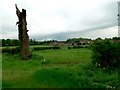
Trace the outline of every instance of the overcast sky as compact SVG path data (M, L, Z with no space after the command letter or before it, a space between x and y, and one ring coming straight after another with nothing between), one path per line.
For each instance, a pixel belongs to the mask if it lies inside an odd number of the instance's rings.
M2 32L1 34L0 32L0 38L6 38L17 39L18 37L18 33L17 26L15 26L15 25L18 20L18 19L16 15L15 4L16 2L21 12L22 7L23 8L27 10L27 21L30 39L45 40L55 39L60 40L65 40L69 38L77 37L92 38L92 39L100 37L102 38L109 37L113 37L118 35L117 22L117 11L118 13L117 6L117 1L119 0L0 0L0 13L1 11L0 18L0 25Z

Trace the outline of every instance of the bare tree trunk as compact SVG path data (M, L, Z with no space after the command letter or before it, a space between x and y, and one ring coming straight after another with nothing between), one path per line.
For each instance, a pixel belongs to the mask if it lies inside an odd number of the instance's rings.
M19 36L19 37L20 51L23 58L24 59L28 59L29 55L30 55L29 48L29 37L27 32L28 32L27 28L26 15L26 10L24 9L23 8L21 13L17 7L17 5L15 5L16 7L16 13L18 17L19 21L15 24L18 24Z

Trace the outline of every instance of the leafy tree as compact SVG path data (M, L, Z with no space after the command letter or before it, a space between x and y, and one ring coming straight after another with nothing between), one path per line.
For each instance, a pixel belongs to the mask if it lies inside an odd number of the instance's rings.
M93 51L92 56L92 62L94 65L106 68L109 67L107 68L114 67L118 67L120 64L120 43L118 42L112 42L109 40L99 40L101 39L97 40L93 43L92 48L92 53Z
M4 39L2 39L2 46L5 46L6 44L6 40Z
M7 40L3 39L2 40L2 46L18 46L19 45L19 41L16 39L5 39Z
M120 37L113 37L113 40L120 40Z
M19 45L19 41L15 39L13 40L12 41L12 45L14 46L18 46Z
M12 40L8 39L7 38L6 43L9 47L10 44L11 47L12 43Z
M0 38L0 46L2 46L2 40Z

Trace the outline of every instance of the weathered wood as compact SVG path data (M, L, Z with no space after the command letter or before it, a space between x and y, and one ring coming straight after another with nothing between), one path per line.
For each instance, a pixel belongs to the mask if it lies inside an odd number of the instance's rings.
M29 37L27 32L28 32L27 28L26 15L26 10L24 9L23 8L21 13L17 6L15 3L16 11L16 15L18 16L18 20L20 20L15 24L18 24L18 28L19 36L17 37L19 37L20 51L23 58L24 59L28 59L29 55L30 55L29 48Z

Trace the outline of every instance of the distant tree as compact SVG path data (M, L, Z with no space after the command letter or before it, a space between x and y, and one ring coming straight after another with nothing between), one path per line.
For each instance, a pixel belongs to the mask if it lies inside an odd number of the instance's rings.
M113 40L120 40L120 37L113 37Z
M11 46L12 44L12 40L8 39L7 38L6 43L7 46Z
M18 46L19 45L19 41L15 39L12 40L12 45L14 46Z
M2 46L5 46L6 44L6 40L4 39L2 39Z
M111 38L105 38L105 40L111 40Z
M2 39L0 39L0 46L2 46Z
M102 38L98 37L100 38L96 38L95 41L100 40L102 40Z
M19 45L19 41L16 39L5 39L7 40L3 39L2 40L2 46L18 46Z

